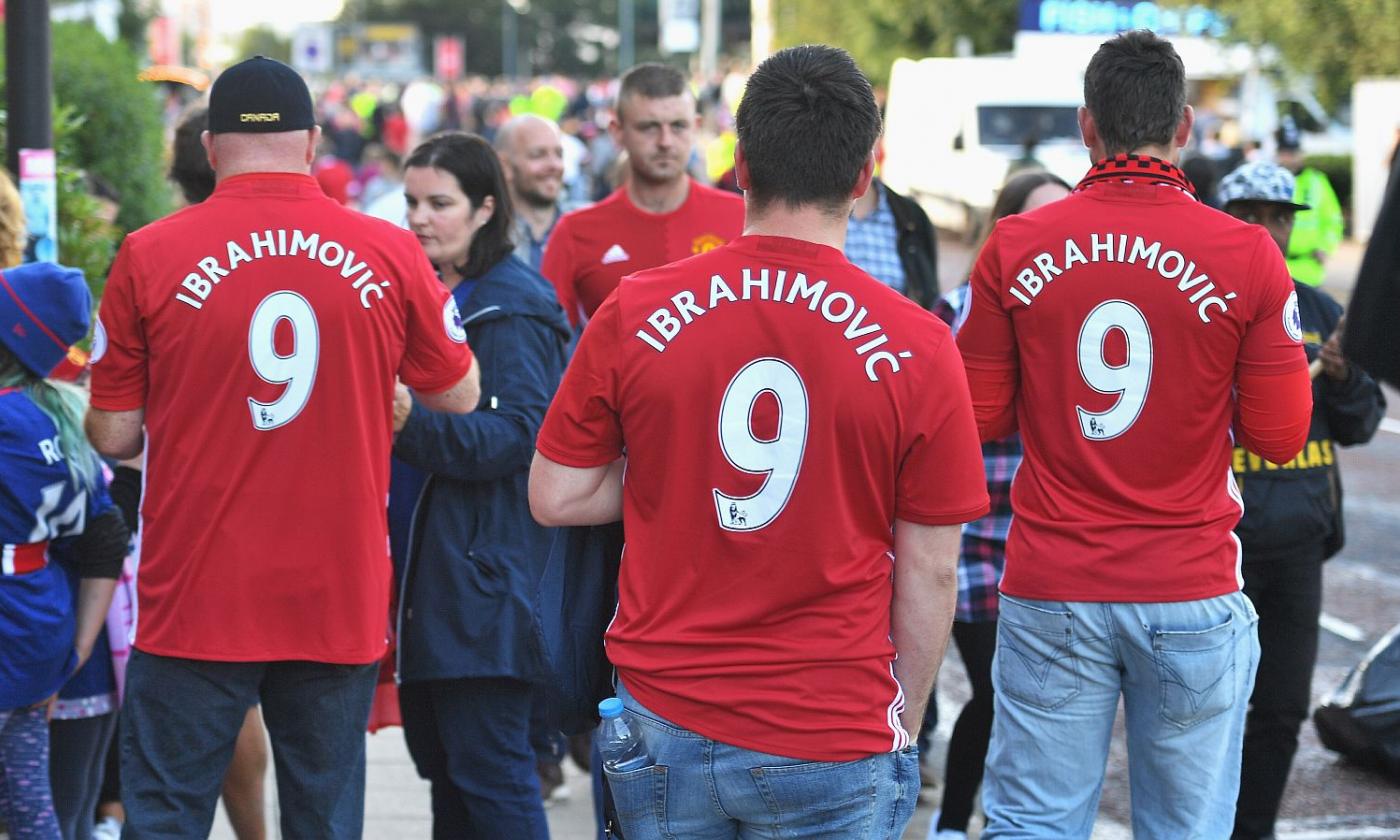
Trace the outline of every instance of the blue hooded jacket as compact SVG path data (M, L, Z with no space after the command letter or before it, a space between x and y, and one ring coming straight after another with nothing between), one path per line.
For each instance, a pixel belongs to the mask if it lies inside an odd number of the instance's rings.
M510 255L471 283L465 281L455 291L470 345L481 367L481 400L475 412L464 415L437 414L416 403L394 446L394 455L404 464L428 474L412 511L399 570L398 647L397 671L400 682L471 677L504 677L538 681L545 671L534 643L532 605L546 562L553 532L535 523L528 508L527 484L538 431L563 374L570 331L551 284L517 258Z

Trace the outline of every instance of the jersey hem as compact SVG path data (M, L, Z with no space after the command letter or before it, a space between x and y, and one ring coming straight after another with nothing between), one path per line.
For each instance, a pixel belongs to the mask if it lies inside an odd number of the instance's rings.
M938 513L932 513L928 514L896 509L894 518L918 524L927 525L959 525L979 519L990 512L990 502L983 502L977 506L956 512Z
M327 654L319 652L301 651L279 651L254 654L250 653L229 654L225 653L213 654L204 651L186 650L158 645L149 645L138 641L131 647L146 654L171 658L189 659L199 661L237 663L301 661L323 664L361 666L375 663L382 660L387 649L387 643L381 645L377 653L372 654L366 653Z
M144 397L133 396L129 397L118 396L110 397L103 396L93 393L90 398L90 407L98 410L112 412L136 410L144 408Z
M403 382L415 390L425 394L434 395L447 391L459 382L468 374L475 359L475 355L469 352L464 366L453 375L445 376L439 379L429 380L429 384L416 384L406 379Z
M541 439L536 440L536 449L552 461L563 466L579 469L590 469L610 464L622 455L599 455L591 458L562 450Z
M713 741L765 754L816 762L844 762L855 761L895 751L891 749L878 751L854 750L821 752L808 750L791 742L767 741L726 733L706 726L703 731L679 719L666 707L670 704L662 695L654 694L645 689L638 691L634 681L628 681L624 670L618 669L618 677L627 687L627 691L646 708L677 727ZM830 739L824 735L812 738L828 744Z
M997 589L1002 594L1028 600L1085 603L1174 603L1206 600L1240 592L1240 586L1233 579L1229 584L1205 589L1180 592L1153 591L1149 593L1142 592L1140 587L1134 595L1115 594L1105 595L1101 590L1093 593L1077 590L1033 591L1014 586L1008 588L1004 584Z

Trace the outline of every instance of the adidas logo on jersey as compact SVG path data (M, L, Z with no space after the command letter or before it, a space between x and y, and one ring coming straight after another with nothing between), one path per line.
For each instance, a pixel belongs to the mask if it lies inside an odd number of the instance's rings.
M602 264L607 265L619 262L626 261L631 259L630 255L618 244L614 244L606 251L601 260Z

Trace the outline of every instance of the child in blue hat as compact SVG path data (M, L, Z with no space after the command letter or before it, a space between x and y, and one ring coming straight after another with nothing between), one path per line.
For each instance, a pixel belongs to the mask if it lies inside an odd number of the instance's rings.
M69 347L88 333L92 301L81 272L50 263L34 263L0 271L0 816L14 840L60 837L49 786L47 704L61 685L87 659L104 620L126 548L127 529L109 500L98 460L82 432L83 403L80 395L45 378L66 357ZM76 611L66 575L54 559L74 570L79 580Z

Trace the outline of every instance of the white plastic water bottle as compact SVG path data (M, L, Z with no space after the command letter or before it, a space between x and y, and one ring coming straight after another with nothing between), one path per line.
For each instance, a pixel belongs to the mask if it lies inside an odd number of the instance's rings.
M647 751L641 729L625 710L622 702L617 696L600 701L598 709L602 719L599 732L599 747L605 769L615 773L624 773L652 766L654 761Z

